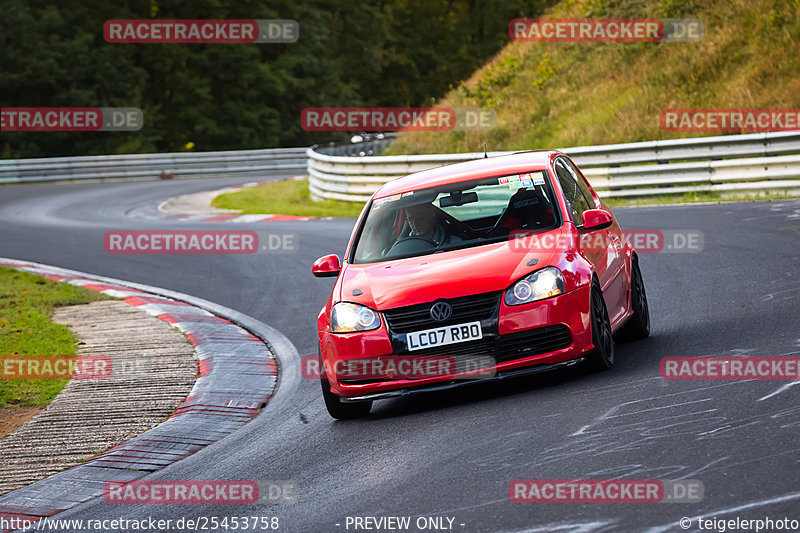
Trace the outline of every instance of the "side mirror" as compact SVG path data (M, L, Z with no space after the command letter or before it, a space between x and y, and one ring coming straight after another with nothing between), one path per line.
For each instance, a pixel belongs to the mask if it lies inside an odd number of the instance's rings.
M341 269L339 258L335 253L330 255L324 256L315 261L312 267L312 274L317 277L334 277L338 275Z
M609 212L601 209L590 209L583 212L582 217L582 225L584 230L591 231L603 229L607 228L613 224L613 217Z

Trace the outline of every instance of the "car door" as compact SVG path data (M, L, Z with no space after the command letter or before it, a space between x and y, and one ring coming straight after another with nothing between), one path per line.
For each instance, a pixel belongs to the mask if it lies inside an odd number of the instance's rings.
M620 257L621 243L615 232L608 228L583 234L584 242L589 244L582 247L584 254L594 265L602 290L611 321L615 322L625 310L625 289L621 272L622 265ZM559 156L554 163L554 169L560 184L573 221L580 232L582 228L582 215L585 210L597 208L597 204L582 176L572 166L568 159Z

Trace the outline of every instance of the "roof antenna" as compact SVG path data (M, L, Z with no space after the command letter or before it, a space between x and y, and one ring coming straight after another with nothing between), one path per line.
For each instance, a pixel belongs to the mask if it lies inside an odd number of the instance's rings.
M487 148L487 144L485 142L484 144L484 158L488 158Z

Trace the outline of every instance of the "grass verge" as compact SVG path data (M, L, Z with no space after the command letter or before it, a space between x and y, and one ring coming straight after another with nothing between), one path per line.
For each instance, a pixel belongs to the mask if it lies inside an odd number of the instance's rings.
M800 12L797 0L719 0L712 2L669 0L563 0L549 10L545 17L564 18L694 18L702 20L705 29L702 41L681 43L611 43L511 42L494 58L435 104L444 107L478 107L496 110L497 122L489 131L402 132L385 155L468 152L482 150L484 141L490 150L518 150L596 145L714 135L714 131L689 133L663 131L660 120L662 110L670 108L787 108L796 106L800 92L800 54L795 53L800 36Z
M211 205L228 209L240 209L245 214L271 214L328 217L358 217L364 204L329 200L324 202L312 202L308 190L308 180L291 180L269 183L218 196ZM680 194L665 194L640 198L602 198L611 207L624 206L676 204L707 202L743 202L759 200L783 200L799 197L782 193L763 193L755 196L716 193L699 191Z
M28 273L0 267L0 358L5 355L76 355L77 339L67 327L50 321L56 307L81 304L109 298L96 291L53 281ZM44 379L0 379L0 407L47 405L63 388L69 380Z
M339 201L312 202L307 187L307 180L288 180L251 187L232 193L227 193L219 196L211 203L215 207L241 210L243 214L280 214L302 216L341 217L358 217L364 204ZM603 197L604 201L612 207L621 206L658 205L684 203L772 200L782 200L799 197L782 193L763 193L756 196L752 195L708 192L701 191L678 194L668 194L639 198Z
M686 203L719 202L734 202L768 200L784 200L799 197L793 195L778 193L764 193L757 195L734 195L709 192L687 192L682 194L661 195L639 198L609 197L603 197L603 200L612 207L621 206L660 205Z
M303 180L285 180L246 188L236 192L219 195L212 202L213 207L239 210L244 214L276 214L302 216L331 217L358 217L364 204L359 203L329 200L314 203L311 199L308 187L308 180Z

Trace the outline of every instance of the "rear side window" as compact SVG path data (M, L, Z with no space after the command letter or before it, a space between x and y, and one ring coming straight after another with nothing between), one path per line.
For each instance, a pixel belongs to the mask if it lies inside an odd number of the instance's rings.
M572 162L567 159L563 159L567 169L570 173L578 185L579 188L589 203L590 206L594 207L597 205L591 190L584 179L578 171Z
M578 226L582 225L582 216L583 212L591 208L589 202L581 190L575 178L562 159L557 159L554 165L557 177L563 192L574 222Z

